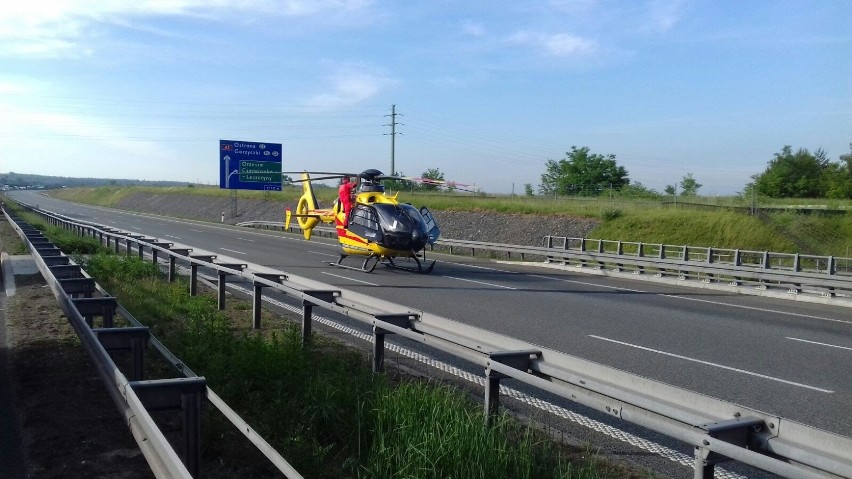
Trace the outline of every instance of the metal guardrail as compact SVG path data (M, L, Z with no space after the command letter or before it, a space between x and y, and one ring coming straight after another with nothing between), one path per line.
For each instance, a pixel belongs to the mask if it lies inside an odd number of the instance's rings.
M213 254L200 259L183 251L178 252L152 238L142 238L97 225L83 223L36 209L49 223L69 229L80 235L97 237L109 247L111 241L126 241L128 254L132 244L138 246L140 257L144 248L168 255L171 269L176 258L192 266L191 289L198 263L216 270L219 278L220 308L224 299L224 284L228 275L254 282L255 327L261 327L259 319L260 297L263 287L275 288L301 300L303 305L302 328L304 341L310 336L313 306L342 314L371 326L373 331L373 370L383 371L385 336L395 334L482 366L485 374L484 406L489 423L499 410L499 386L503 379L510 378L695 446L695 479L712 478L716 464L726 460L734 460L789 478L852 478L852 438L821 430L787 419L676 387L445 318L278 271L278 281L271 280L269 271L261 271L255 266L213 263ZM521 248L531 254L546 254L549 248ZM508 250L519 251L511 245L504 245Z
M852 258L715 248L592 239L546 236L543 241L550 261L574 262L580 266L595 265L599 267L611 265L617 268L630 268L632 272L641 274L649 270L660 276L675 276L682 279L694 279L706 282L726 282L731 285L749 284L761 289L784 288L790 293L797 294L809 289L829 298L852 293Z
M113 401L126 420L134 437L156 478L200 478L201 464L200 428L201 424L201 397L206 398L230 421L289 479L299 479L303 477L206 385L205 379L198 376L169 351L137 320L77 265L60 251L40 232L4 210L3 213L29 249L40 272L50 287L84 348L94 363ZM159 410L180 410L183 415L183 456L179 456L149 414L148 409L153 407ZM175 379L144 380L143 362L145 349L151 346L183 376ZM133 357L131 379L127 378L116 365L110 354L129 351ZM115 327L115 316L123 317L132 326L126 327ZM96 317L102 317L103 327L93 328Z
M452 253L468 253L475 257L477 251L489 254L503 253L510 259L514 256L521 259L540 258L546 262L620 272L628 272L638 275L649 274L658 278L673 278L680 281L697 281L703 284L717 284L731 287L748 286L757 291L782 290L794 297L800 293L813 293L827 299L852 298L852 258L689 246L551 236L544 236L542 247L440 238L433 248L446 250ZM280 231L285 230L283 223L263 221L249 221L237 225ZM337 234L333 228L316 227L314 232L331 238ZM838 301L831 304L852 306L852 301ZM292 225L289 232L300 231L298 226Z

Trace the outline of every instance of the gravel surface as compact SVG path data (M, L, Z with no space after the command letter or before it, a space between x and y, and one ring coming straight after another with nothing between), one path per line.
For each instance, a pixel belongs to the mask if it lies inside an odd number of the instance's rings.
M530 246L542 246L542 238L547 235L577 237L584 237L599 224L599 220L566 216L552 216L469 211L432 211L444 238L477 241L483 241ZM285 207L295 208L295 205L273 200L257 200L237 198L237 216L232 215L231 198L216 198L194 195L134 193L121 201L115 207L120 209L213 222L221 221L223 213L225 223L233 224L248 221L283 221Z

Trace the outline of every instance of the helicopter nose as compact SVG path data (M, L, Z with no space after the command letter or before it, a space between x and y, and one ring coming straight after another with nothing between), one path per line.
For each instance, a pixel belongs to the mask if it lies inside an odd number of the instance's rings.
M426 237L421 230L415 229L411 234L411 240L412 248L416 250L420 250L425 246L426 242Z

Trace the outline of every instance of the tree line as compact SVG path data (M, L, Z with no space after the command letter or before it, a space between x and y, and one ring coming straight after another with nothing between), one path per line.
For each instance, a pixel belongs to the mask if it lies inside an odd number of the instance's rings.
M850 152L839 156L838 161L832 162L822 148L813 153L803 148L793 151L792 146L785 146L771 159L763 172L752 176L752 181L744 187L743 194L753 193L772 198L817 198L852 199L852 143L850 143ZM541 195L572 196L594 196L616 191L623 195L637 197L661 197L667 195L696 196L702 186L692 173L687 173L679 183L667 185L662 194L639 183L631 183L626 168L617 164L615 154L604 155L590 152L590 148L573 146L562 160L547 160L538 190ZM525 194L531 196L535 194L532 184L525 184Z

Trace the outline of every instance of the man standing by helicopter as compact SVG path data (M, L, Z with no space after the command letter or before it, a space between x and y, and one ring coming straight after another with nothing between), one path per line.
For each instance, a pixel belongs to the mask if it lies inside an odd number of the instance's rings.
M354 194L355 185L348 176L344 176L341 180L341 183L338 190L339 195L339 199L347 221L348 221L349 214L352 207L352 202Z

